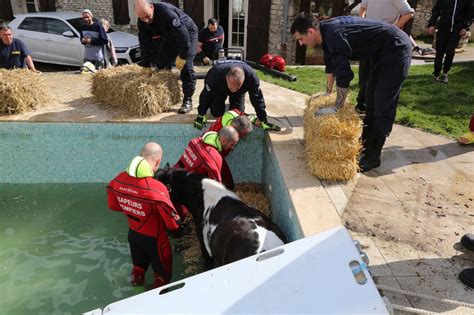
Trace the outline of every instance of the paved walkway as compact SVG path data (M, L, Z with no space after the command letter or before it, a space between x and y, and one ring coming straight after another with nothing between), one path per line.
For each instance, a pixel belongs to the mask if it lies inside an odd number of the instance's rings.
M343 216L344 223L364 246L369 258L376 281L380 284L439 297L474 303L474 290L468 288L457 279L457 275L463 268L474 267L474 253L464 250L459 243L460 237L465 233L474 231L474 146L462 146L452 140L413 129L396 125L383 150L382 166L375 170L360 176L349 203ZM432 301L405 297L399 294L386 293L392 303L439 312L474 313L474 311Z

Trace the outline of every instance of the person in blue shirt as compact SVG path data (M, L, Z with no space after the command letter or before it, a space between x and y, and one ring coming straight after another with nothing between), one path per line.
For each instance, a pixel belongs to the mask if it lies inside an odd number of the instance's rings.
M198 36L198 30L196 25L188 15L173 5L165 2L155 3L151 3L146 0L135 0L135 11L138 18L137 24L139 32L138 34L142 57L141 66L148 67L154 66L158 69L171 69L174 64L180 72L180 78L182 82L182 90L184 95L182 105L177 113L183 114L192 110L192 97L195 91L196 82L196 78L194 70L194 59L196 55L196 51Z
M215 18L210 18L208 21L208 26L199 32L197 51L198 55L198 59L202 59L204 64L210 64L210 60L217 60L219 50L223 48L224 38L225 38L223 29Z
M386 139L392 130L402 84L408 75L413 47L408 35L395 26L381 21L349 16L341 16L322 21L310 13L303 12L296 17L291 27L291 32L296 41L301 45L313 46L322 45L327 77L328 91L332 91L332 86L336 81L337 89L335 106L318 109L314 115L334 114L343 107L348 93L348 87L354 76L351 66L351 60L371 60L373 64L367 85L366 98L367 106L362 135L363 149L363 156L358 164L363 173L381 165L381 152Z
M0 28L1 39L0 44L0 68L8 69L23 68L27 67L34 72L38 72L35 67L31 56L30 52L24 43L19 39L13 38L13 34L11 28L6 25L2 25Z
M85 46L84 57L84 62L90 62L94 65L97 70L104 68L105 66L103 47L107 45L109 41L106 33L104 29L100 23L94 22L92 12L86 9L81 12L84 23L81 29L81 43Z

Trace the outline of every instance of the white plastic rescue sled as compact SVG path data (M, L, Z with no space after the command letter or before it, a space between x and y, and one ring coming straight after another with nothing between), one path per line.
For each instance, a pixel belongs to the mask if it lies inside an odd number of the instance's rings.
M84 314L90 315L141 314L149 313L158 314L186 313L191 314L201 313L212 314L234 313L257 314L293 314L326 313L388 314L387 309L375 286L358 249L346 229L341 227L290 243L268 252L250 257L170 284L108 305L102 310L98 309Z

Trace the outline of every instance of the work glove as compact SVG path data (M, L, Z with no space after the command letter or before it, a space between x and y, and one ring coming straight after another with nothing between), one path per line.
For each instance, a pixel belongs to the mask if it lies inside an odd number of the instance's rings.
M184 67L186 62L187 61L182 59L178 56L176 59L175 64L177 69L181 71Z
M251 123L254 124L256 123L257 117L257 116L253 114L250 114L247 116Z
M332 94L327 92L321 92L323 93L319 93L312 96L312 97L316 99L316 98L329 96Z
M199 115L198 115L194 122L194 128L201 130L201 129L207 125L207 118L204 114L203 116Z
M332 114L334 114L340 109L344 106L345 102L348 92L348 88L338 87L337 86L336 101L334 105L335 106L321 108L314 112L314 115L317 116Z
M333 106L329 107L326 107L320 108L314 112L314 116L321 116L325 115L334 114L337 112L337 109Z
M275 124L273 124L265 121L261 123L263 130L268 131L280 131L281 129L281 127Z

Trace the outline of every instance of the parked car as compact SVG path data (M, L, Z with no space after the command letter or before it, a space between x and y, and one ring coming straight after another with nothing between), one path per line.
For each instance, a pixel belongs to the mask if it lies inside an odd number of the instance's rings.
M84 47L80 41L80 31L83 21L80 13L76 12L41 12L39 13L18 14L9 24L13 31L14 37L21 39L27 46L31 53L33 60L40 62L64 65L79 66L83 64ZM114 44L119 64L128 64L140 62L140 50L138 36L124 32L114 31L110 28L108 34Z

